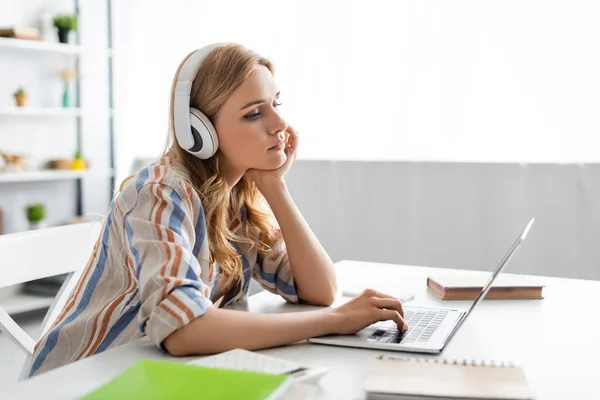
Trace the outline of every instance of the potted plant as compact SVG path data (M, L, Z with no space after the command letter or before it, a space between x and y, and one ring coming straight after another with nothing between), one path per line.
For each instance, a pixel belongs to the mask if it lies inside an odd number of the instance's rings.
M53 21L54 25L58 30L58 37L60 43L69 43L69 32L77 29L77 16L68 14L59 14L54 16Z
M23 107L26 105L27 99L27 94L23 87L19 87L13 94L14 98L15 98L16 104L19 107Z
M34 204L31 204L26 207L26 211L27 219L29 223L31 229L39 229L45 227L46 212L45 205L38 203Z

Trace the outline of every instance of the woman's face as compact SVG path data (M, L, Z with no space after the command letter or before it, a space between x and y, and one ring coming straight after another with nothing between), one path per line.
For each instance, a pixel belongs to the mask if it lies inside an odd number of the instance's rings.
M278 110L278 104L279 93L272 74L265 66L258 66L247 79L229 98L215 117L215 127L219 141L219 150L228 168L232 168L238 173L242 174L251 169L271 170L276 169L283 165L286 159L285 149L287 137L287 124L281 116Z

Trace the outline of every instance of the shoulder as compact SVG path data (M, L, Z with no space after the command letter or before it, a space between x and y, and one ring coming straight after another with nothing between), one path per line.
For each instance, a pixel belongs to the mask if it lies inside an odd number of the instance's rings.
M126 208L131 208L138 202L140 198L146 194L153 196L162 196L166 200L178 203L184 203L191 209L195 209L194 204L200 204L200 198L185 174L176 164L171 158L164 156L156 162L143 168L125 182L120 192L119 197L120 201L126 205Z

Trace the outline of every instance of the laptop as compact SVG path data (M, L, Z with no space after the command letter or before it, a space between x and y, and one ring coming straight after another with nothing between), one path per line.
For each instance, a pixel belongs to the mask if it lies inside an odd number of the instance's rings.
M514 254L526 237L535 219L531 219L525 229L512 245L486 283L477 297L466 312L457 309L410 306L404 306L404 319L409 327L407 331L399 332L394 321L383 321L373 324L353 335L330 335L310 338L309 342L329 345L387 350L423 353L440 353L476 307L485 297L496 278L509 262Z

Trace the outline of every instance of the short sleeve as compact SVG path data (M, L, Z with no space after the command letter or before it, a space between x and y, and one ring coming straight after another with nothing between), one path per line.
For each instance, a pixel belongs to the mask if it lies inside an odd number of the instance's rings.
M276 239L269 252L263 257L259 254L253 269L253 278L265 289L274 294L278 294L290 303L298 303L299 301L297 290L288 257L286 246L281 232L278 228L276 231Z
M141 331L147 335L152 342L158 346L171 334L205 313L212 304L209 298L211 289L200 279L202 268L208 268L208 265L200 265L192 250L199 229L195 227L190 206L174 188L158 183L151 183L139 188L137 204L125 216L127 248L134 263L141 299L141 306L138 316Z

